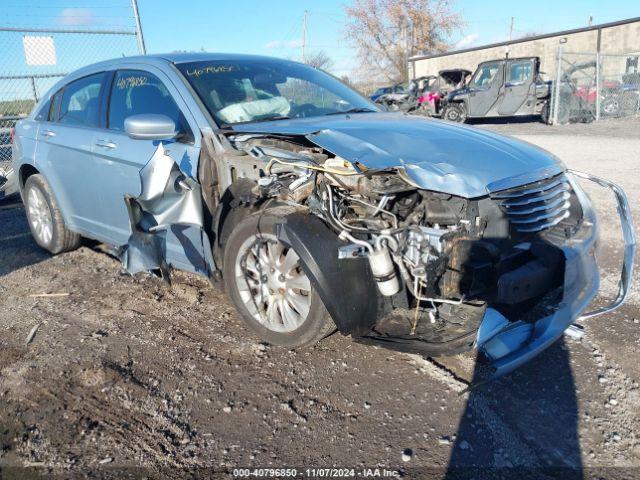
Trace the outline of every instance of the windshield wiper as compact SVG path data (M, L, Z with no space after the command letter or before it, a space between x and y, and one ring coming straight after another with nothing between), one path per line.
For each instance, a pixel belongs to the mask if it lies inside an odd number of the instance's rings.
M323 115L335 115L343 114L364 113L372 113L377 111L369 108L357 107L355 108L351 108L347 110L343 111L330 112Z
M252 120L245 123L255 123L271 121L282 120L290 119L292 117L285 115L275 115L267 117L266 117L255 120Z
M271 121L291 119L291 117L286 115L273 115L275 116L263 117L265 118L256 119L245 121L231 123L223 122L220 123L220 128L225 129L231 129L234 127L232 126L247 124L265 122Z

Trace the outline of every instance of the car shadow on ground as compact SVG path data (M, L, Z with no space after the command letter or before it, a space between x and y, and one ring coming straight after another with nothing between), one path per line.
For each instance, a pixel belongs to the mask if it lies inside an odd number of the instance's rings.
M447 480L469 478L537 478L547 475L553 478L560 476L565 479L582 478L582 462L578 427L579 419L576 389L567 346L563 337L546 351L518 370L503 378L480 386L471 391L464 413L461 417L445 477ZM483 377L484 369L476 366L473 377L475 381Z
M0 201L0 277L1 277L21 268L38 263L50 257L48 253L43 250L36 244L31 235L29 229L24 208L19 198L11 198Z
M475 118L467 119L467 123L471 125L494 125L517 124L531 124L529 123L542 124L540 116L521 116L519 117L501 117L479 118Z

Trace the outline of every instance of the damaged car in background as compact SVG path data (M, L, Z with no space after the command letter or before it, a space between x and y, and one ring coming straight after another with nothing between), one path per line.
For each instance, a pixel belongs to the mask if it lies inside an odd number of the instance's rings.
M477 349L497 377L517 367L550 346L577 318L610 312L624 301L631 279L636 244L625 192L606 180L568 169L552 155L524 142L469 127L379 110L374 104L329 75L305 65L286 60L252 56L205 54L175 54L116 59L84 68L57 84L29 117L17 124L14 146L15 169L35 242L55 254L78 247L82 235L113 245L128 271L159 271L167 279L171 267L196 272L222 284L247 325L265 342L290 347L310 346L337 329L357 341L428 355L446 355ZM625 246L618 296L606 307L584 313L600 287L596 255L598 224L593 207L577 179L589 180L615 193Z

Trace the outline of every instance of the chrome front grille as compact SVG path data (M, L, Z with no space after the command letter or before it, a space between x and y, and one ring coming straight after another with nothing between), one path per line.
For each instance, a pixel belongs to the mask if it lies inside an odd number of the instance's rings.
M522 186L496 192L491 194L491 198L498 202L501 208L506 214L511 224L516 231L523 233L529 233L538 232L553 227L570 216L570 211L572 190L567 178L562 174L557 176Z

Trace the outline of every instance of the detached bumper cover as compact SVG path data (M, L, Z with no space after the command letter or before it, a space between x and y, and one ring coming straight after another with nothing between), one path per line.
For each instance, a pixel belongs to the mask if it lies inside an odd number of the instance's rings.
M592 181L603 187L611 190L616 198L622 233L625 242L624 255L618 294L608 306L587 313L583 313L599 290L599 270L596 258L596 246L598 235L594 212L580 187L575 189L583 206L589 206L585 213L585 221L581 230L561 248L565 257L565 274L562 302L556 312L533 323L519 321L511 322L495 310L488 308L478 333L476 345L489 359L494 370L494 378L501 376L515 369L533 358L556 341L575 320L591 317L612 311L621 305L624 301L632 281L633 263L635 256L635 238L628 200L620 187L604 179L580 172L571 172L575 176Z

